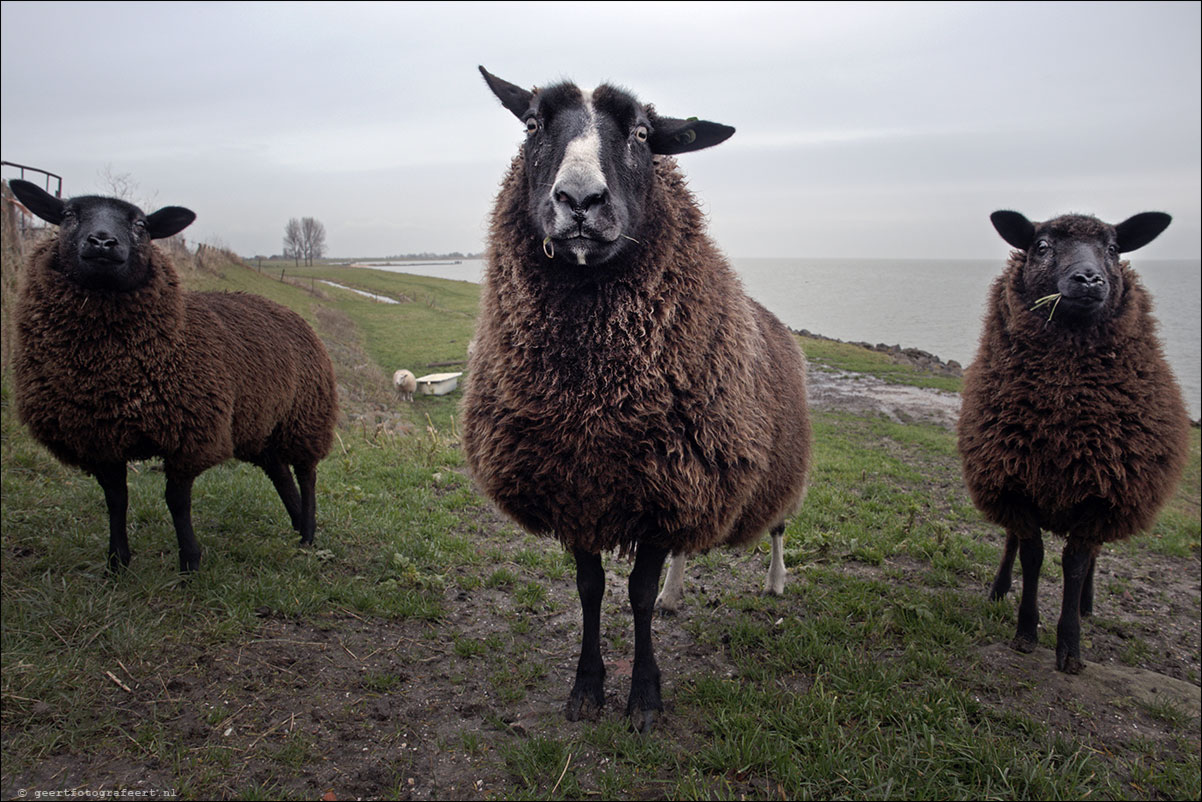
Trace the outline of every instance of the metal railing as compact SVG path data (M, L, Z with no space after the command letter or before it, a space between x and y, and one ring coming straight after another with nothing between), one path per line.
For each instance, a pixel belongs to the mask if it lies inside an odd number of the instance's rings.
M26 171L38 173L46 177L43 180L44 187L47 192L51 192L50 184L52 179L57 182L57 186L53 192L54 196L61 198L62 188L62 177L58 175L42 169L38 168L6 161L0 161L0 166L7 167L14 167L20 169L20 178L26 181Z

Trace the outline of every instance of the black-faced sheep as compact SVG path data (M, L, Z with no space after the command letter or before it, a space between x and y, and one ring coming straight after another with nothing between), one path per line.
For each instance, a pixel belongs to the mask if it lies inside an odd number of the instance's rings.
M59 460L93 474L103 489L109 514L109 567L128 566L126 465L129 461L162 456L166 475L166 499L178 538L180 570L198 569L201 552L191 524L191 490L194 479L206 469L233 457L259 465L270 477L304 543L314 539L316 465L330 451L338 412L333 369L323 345L303 319L288 309L255 295L183 292L169 258L150 241L173 235L188 226L196 216L182 207L167 207L147 216L135 206L117 199L89 196L62 201L27 182L13 180L10 188L32 213L60 227L57 236L42 243L31 256L17 303L16 405L20 419Z
M1063 599L1057 633L1056 666L1067 673L1080 672L1080 616L1092 613L1094 568L1101 545L1149 528L1177 487L1187 456L1188 420L1178 385L1160 350L1150 299L1132 268L1118 256L1152 242L1172 219L1163 213L1142 213L1114 226L1088 216L1070 215L1035 224L1016 212L998 211L991 217L996 230L1016 250L992 288L977 357L965 374L958 442L966 485L975 504L989 520L1006 527L1007 537L1003 558L990 592L995 601L1008 593L1016 552L1023 568L1023 585L1014 648L1030 652L1037 644L1037 584L1043 557L1042 529L1065 535Z
M409 402L413 401L414 396L417 386L416 378L411 371L404 369L398 369L393 376L393 385L401 400Z
M605 84L589 93L567 82L529 92L481 70L491 89L526 126L527 138L505 177L492 217L485 285L463 407L464 451L478 486L526 530L555 536L574 553L583 615L583 644L566 714L571 720L603 704L605 671L600 649L600 610L605 581L601 551L636 556L628 586L635 627L635 654L627 713L640 731L649 729L662 705L651 631L656 589L665 557L755 541L767 529L780 529L802 500L811 446L802 357L797 341L776 318L747 296L725 259L705 233L704 219L670 155L710 147L728 139L734 129L711 122L665 118L624 91Z

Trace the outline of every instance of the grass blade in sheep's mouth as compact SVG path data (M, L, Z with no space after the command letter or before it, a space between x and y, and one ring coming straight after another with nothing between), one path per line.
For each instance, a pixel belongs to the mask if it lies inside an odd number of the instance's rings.
M1051 304L1051 309L1048 315L1048 322L1052 319L1062 297L1062 293L1055 293L1043 297L1036 300L1034 304L1031 308L1031 312L1037 310L1041 307Z

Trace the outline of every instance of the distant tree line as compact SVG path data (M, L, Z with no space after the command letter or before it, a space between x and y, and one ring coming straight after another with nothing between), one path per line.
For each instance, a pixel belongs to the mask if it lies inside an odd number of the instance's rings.
M321 222L311 217L291 218L286 225L283 243L283 254L285 258L293 258L297 265L304 259L306 265L313 265L313 260L322 258L326 250L326 234L324 226Z

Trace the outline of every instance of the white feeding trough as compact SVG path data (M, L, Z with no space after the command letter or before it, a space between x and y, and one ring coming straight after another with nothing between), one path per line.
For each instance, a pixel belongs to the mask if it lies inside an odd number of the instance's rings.
M454 372L452 373L442 373L430 374L416 378L418 394L429 395L445 395L456 389L458 380L463 372Z

